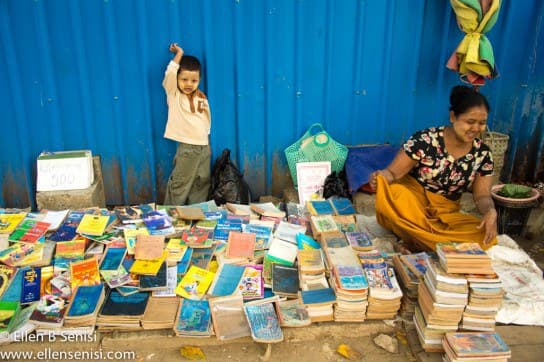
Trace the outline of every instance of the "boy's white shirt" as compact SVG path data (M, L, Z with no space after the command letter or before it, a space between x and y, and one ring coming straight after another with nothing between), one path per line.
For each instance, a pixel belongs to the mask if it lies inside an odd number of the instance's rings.
M208 145L211 126L211 116L207 99L196 95L193 98L195 113L191 112L189 97L178 89L177 82L177 72L180 64L170 61L165 72L163 84L167 97L168 109L168 118L164 134L164 137L178 142L195 145Z

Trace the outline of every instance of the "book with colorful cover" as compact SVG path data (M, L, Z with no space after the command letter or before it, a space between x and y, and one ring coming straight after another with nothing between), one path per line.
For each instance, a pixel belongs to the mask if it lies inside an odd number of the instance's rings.
M0 262L1 262L9 266L16 266L20 265L28 256L35 252L39 249L43 249L43 244L34 244L18 243L14 243L9 247L1 251L0 252Z
M272 297L270 298L262 299L255 301L244 303L244 309L251 331L252 339L258 342L269 343L279 342L283 341L283 333L276 313L275 304L280 299L277 297Z
M143 215L148 212L154 211L156 205L152 204L140 204L142 205L126 206L116 206L113 211L120 221L124 224L135 224L143 222Z
M85 214L80 221L75 231L79 234L85 234L89 235L98 236L103 235L105 231L111 216L103 215Z
M272 266L272 290L274 294L289 297L296 297L299 290L299 275L297 267L291 267L279 264L274 263Z
M138 234L139 235L149 235L149 230L145 227L134 228L136 229L125 228L123 229L123 233L126 244L127 249L127 253L130 255L134 255L135 251L135 247Z
M161 266L166 259L168 255L168 251L164 250L160 258L154 259L150 259L146 260L142 259L136 259L132 265L129 269L130 273L144 275L156 275L158 272Z
M30 316L29 321L39 327L50 328L60 328L63 324L65 312L66 312L68 305L63 298L53 295L47 294L42 296L36 307Z
M39 242L40 238L45 235L48 230L50 223L35 220L35 219L26 218L16 227L14 231L10 234L9 239L10 242L15 242L34 243Z
M437 255L441 258L446 258L444 259L453 258L474 258L479 259L484 258L488 258L487 254L481 247L478 243L457 243L450 242L446 243L438 243L436 247Z
M337 299L333 289L331 288L324 288L320 289L316 289L304 291L300 291L300 297L302 301L303 305L321 305L334 303Z
M160 258L164 251L165 247L165 239L164 235L136 235L135 255L135 259L140 260L150 260Z
M71 263L70 265L71 285L74 290L77 286L84 285L95 285L100 284L100 275L97 261L94 257L80 261Z
M511 350L497 332L458 332L454 333L446 333L442 343L448 353L448 347L455 355L451 357L459 358L496 357L511 357Z
M187 246L194 248L208 248L212 246L213 242L213 236L211 239L209 236L209 230L204 229L196 227L191 228L183 231L180 238L184 241Z
M263 225L253 224L249 223L244 229L244 233L251 233L255 234L256 238L255 249L257 250L268 249L271 241L272 237L273 228L269 226Z
M191 249L192 251L190 263L190 266L196 266L203 269L208 269L210 263L213 257L215 249L215 245L209 248L201 248Z
M167 269L168 269L166 261L161 264L161 265L156 275L140 275L139 280L139 286L141 291L163 290L167 289Z
M175 324L174 325L174 331L177 335L192 336L190 335L203 336L207 336L211 335L211 312L208 300L194 300L181 298Z
M0 213L0 234L11 234L16 228L26 217L27 213Z
M371 250L374 248L370 234L364 231L356 231L352 232L345 232L346 239L347 239L350 245L354 250L358 250L365 251Z
M99 269L101 271L109 270L110 271L116 271L122 264L122 262L125 257L127 253L127 248L123 247L122 248L116 247L108 247L105 253L100 262Z
M0 301L0 334L12 332L13 325L15 321L16 317L19 313L21 308L19 302L7 301Z
M209 289L208 294L212 296L224 296L231 295L238 291L238 287L240 284L244 273L245 267L239 265L223 263L219 267L215 275L215 277Z
M302 303L301 299L289 299L285 300L280 300L276 305L277 313L280 324L280 326L285 327L301 327L310 325L312 323L310 317L306 308Z
M123 265L121 263L116 270L100 270L100 274L109 287L113 289L130 283L133 281L130 275Z
M335 212L330 201L328 200L307 200L306 203L307 208L311 215L333 215L336 213Z
M0 298L1 298L3 294L8 288L8 287L12 281L17 271L16 267L0 264Z
M65 314L66 317L83 317L95 314L99 307L101 302L104 298L104 285L100 283L96 285L79 285L73 293L70 304Z
M48 237L48 240L57 241L69 241L74 239L78 235L76 230L81 220L86 213L85 211L72 210L68 214L66 218L60 227L53 233ZM93 211L87 211L91 213Z
M168 255L167 260L170 266L179 263L182 259L188 248L188 246L179 238L170 238L166 246L166 250L168 251Z
M25 304L34 302L40 300L41 272L41 268L26 268L22 270L22 283L20 299L21 304Z
M177 264L177 274L180 275L184 275L187 271L191 263L193 252L194 249L190 248L188 248L185 253L184 253L182 258Z
M245 257L250 258L254 256L255 247L256 241L256 235L251 233L245 233L241 232L231 231L229 234L227 247L226 252L226 257L228 258Z
M221 218L219 219L208 219L198 220L194 225L195 227L211 231L214 231L220 219L221 220L223 219Z
M22 281L25 268L17 268L13 277L11 281L7 286L6 290L4 292L1 296L0 300L7 301L11 301L20 302L22 291L22 286L23 282Z
M354 215L333 215L332 217L336 224L338 229L342 232L344 233L349 232L353 232L358 231L357 223L356 223Z
M169 235L175 233L175 229L173 226L171 219L166 210L162 209L146 213L143 217L143 221L149 231L150 235Z
M337 282L338 288L346 290L360 290L367 289L369 285L366 278L362 267L358 265L357 266L351 265L334 265L333 268L335 277Z
M251 264L245 266L243 274L240 282L238 288L241 293L244 300L260 299L264 297L264 283L262 275L263 269L263 264Z
M61 271L68 270L70 267L70 263L84 260L85 253L86 241L85 239L75 239L71 241L57 242L56 245L56 250L53 262L54 267L57 273Z
M177 286L175 291L177 295L188 299L199 300L203 298L214 278L215 273L209 271L192 265L180 281Z
M250 203L250 209L260 215L265 216L283 218L286 216L285 212L279 209L271 202L266 202L262 203Z
M333 197L329 199L329 200L334 211L335 215L353 215L357 213L353 206L353 205L350 199L341 197Z
M99 312L99 317L108 316L114 317L115 316L120 316L124 317L129 316L135 317L139 316L143 316L151 293L145 292L139 292L128 295L122 295L117 289L113 289L107 296Z
M419 278L423 278L424 275L427 269L427 266L430 261L429 255L425 252L420 252L418 253L402 255L400 256L400 260Z

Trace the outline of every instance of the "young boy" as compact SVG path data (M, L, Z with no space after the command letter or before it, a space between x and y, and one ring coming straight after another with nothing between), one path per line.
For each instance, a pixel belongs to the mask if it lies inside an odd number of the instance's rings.
M164 205L185 205L206 201L210 185L210 161L211 155L209 143L209 136L211 125L211 118L208 101L205 94L198 89L201 73L201 65L196 57L184 55L183 49L176 43L169 45L169 51L175 55L166 68L163 84L167 97L168 117L164 137L179 143L173 162L173 169L168 182L164 201Z

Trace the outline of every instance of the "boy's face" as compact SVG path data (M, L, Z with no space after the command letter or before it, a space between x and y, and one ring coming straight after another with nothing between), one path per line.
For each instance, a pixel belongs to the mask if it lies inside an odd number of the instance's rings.
M200 80L200 72L198 71L181 70L178 74L177 79L179 88L183 93L188 95L193 93L198 87Z

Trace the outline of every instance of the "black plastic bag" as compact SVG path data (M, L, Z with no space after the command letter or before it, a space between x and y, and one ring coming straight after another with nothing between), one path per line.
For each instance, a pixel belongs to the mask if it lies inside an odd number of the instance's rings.
M239 170L235 164L230 159L230 149L224 149L220 157L216 161L212 170L210 193L208 198L209 200L213 199L218 205L223 205L228 202L230 203L243 204L249 204L251 200L251 192L249 186L243 178L243 174Z
M344 169L338 173L334 171L329 175L326 178L324 182L323 193L323 197L326 199L332 196L343 197L351 199L351 196L348 188L346 176Z

